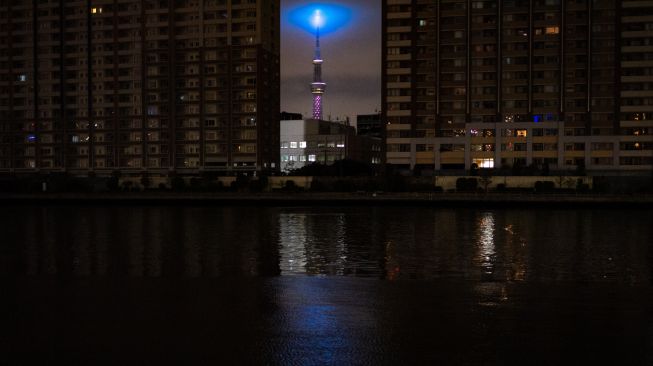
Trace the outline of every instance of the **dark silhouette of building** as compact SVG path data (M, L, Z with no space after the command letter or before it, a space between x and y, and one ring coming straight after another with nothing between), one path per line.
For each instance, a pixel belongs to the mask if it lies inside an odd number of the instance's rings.
M474 165L482 167L532 166L561 170L584 169L588 171L650 171L653 166L653 71L653 5L645 1L595 0L515 0L507 1L445 0L434 2L411 0L386 0L383 4L383 74L382 119L387 125L387 162L410 170L420 166L432 169L469 169Z
M381 113L372 114L360 115L357 116L357 131L358 135L382 138L383 134L383 126L381 120Z
M203 171L215 171L227 173L277 170L279 165L279 1L122 0L112 1L0 1L0 38L3 46L0 52L0 171L63 171L82 174L93 171L104 175L116 169L128 174L179 172L193 174Z
M282 112L281 113L280 119L281 121L288 120L299 120L303 119L303 117L301 113L286 112L284 111Z

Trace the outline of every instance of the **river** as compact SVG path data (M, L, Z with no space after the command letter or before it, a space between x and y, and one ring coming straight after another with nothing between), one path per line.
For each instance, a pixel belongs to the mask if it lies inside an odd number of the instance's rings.
M4 319L0 337L0 364L154 364L159 363L392 365L396 364L517 365L604 364L653 365L653 210L493 209L406 207L259 207L119 206L5 206L0 214L0 278L4 284Z

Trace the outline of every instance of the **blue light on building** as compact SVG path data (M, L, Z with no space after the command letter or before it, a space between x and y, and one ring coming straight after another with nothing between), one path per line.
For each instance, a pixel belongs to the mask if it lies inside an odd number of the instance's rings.
M352 11L348 8L340 5L327 3L311 3L311 4L289 9L286 15L287 21L291 24L312 34L315 34L316 29L319 28L319 32L321 36L328 35L344 28L352 19Z

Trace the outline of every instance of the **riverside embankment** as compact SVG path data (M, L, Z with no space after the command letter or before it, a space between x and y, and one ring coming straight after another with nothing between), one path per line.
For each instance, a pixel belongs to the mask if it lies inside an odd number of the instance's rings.
M419 193L359 192L337 193L315 192L278 192L256 193L222 192L152 192L97 193L21 194L0 194L0 202L4 205L28 204L47 205L70 204L77 205L96 204L113 205L153 204L168 205L182 204L195 205L262 205L285 206L348 205L409 205L432 206L522 207L551 207L568 208L591 207L615 207L648 209L653 208L653 195L647 194L642 195L586 194L562 194L556 193L544 194L522 193Z

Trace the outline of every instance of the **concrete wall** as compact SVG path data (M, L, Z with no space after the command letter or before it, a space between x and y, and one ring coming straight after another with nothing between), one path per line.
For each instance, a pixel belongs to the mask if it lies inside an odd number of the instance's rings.
M507 188L523 188L532 189L537 181L549 181L553 182L556 188L575 188L579 179L591 189L593 186L593 178L585 176L494 176L490 178L489 189L496 189L498 185L503 184ZM406 184L433 184L434 187L439 186L445 191L456 189L456 181L460 178L474 178L479 180L479 187L482 187L480 176L436 176L434 177L407 177ZM314 177L308 176L273 176L268 178L269 183L267 190L277 190L285 187L287 181L293 181L297 187L309 190ZM322 182L327 183L342 180L350 181L360 183L370 180L375 180L375 178L361 177L319 177ZM151 183L150 188L158 188L160 183L165 184L170 189L170 179L163 177L151 177ZM218 177L216 180L222 183L223 186L227 188L236 180L236 177ZM131 181L134 187L141 187L141 183L140 178L120 178L120 185L127 181ZM188 186L190 183L190 178L183 178Z
M593 185L593 181L592 177L582 176L565 176L561 177L555 176L495 176L490 178L491 182L488 187L490 189L495 189L499 184L503 184L508 188L533 188L537 181L549 181L553 182L556 188L576 188L576 184L579 178L582 180L584 184L588 184L591 189ZM444 190L455 189L457 179L462 178L476 178L479 182L479 187L481 187L480 180L481 177L459 176L438 176L434 178L434 184L437 186L441 186ZM562 187L560 187L560 183L562 183Z
M280 189L285 187L287 181L293 181L297 187L303 188L307 190L310 189L313 177L309 176L288 176L278 177L269 177L269 189Z

